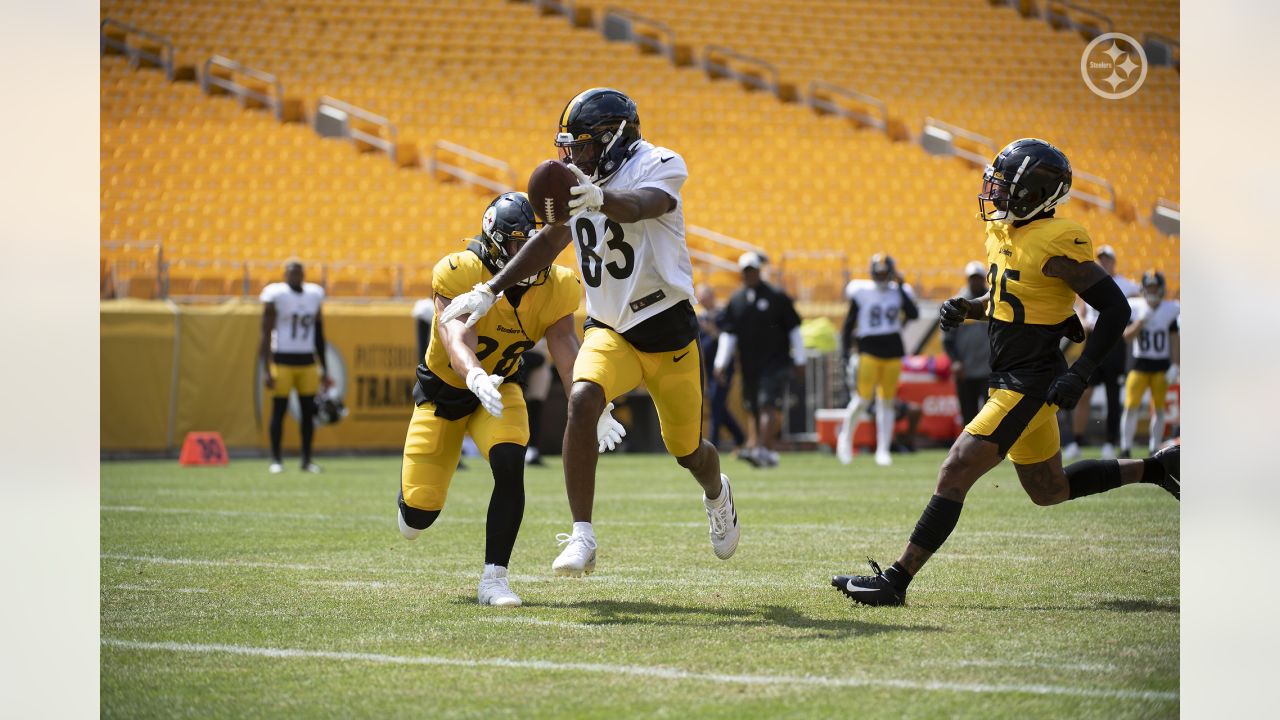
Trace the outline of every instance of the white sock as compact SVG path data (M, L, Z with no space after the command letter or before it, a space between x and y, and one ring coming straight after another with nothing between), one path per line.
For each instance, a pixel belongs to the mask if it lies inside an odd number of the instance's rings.
M863 403L861 397L855 394L851 399L846 407L843 428L847 428L848 435L852 437L856 429L859 411L862 407Z
M705 499L708 506L715 508L723 507L728 495L726 491L723 478L723 474L721 477L721 486L719 495L713 499Z
M1162 411L1153 412L1150 424L1150 431L1149 449L1152 454L1158 449L1163 440L1166 424L1165 413Z
M573 522L573 534L581 535L594 540L594 533L592 523L588 522Z
M877 452L889 453L892 441L894 422L894 413L893 400L883 400L877 405L876 414L877 448Z
M1131 451L1136 432L1138 421L1138 408L1124 408L1122 415L1122 424L1121 451Z

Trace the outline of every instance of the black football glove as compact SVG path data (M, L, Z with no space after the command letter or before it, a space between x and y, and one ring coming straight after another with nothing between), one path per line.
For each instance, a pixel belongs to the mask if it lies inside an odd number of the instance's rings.
M1045 403L1055 405L1064 410L1071 410L1075 408L1088 384L1089 378L1092 374L1094 369L1093 364L1082 357L1068 370L1053 381L1049 389Z
M939 309L940 325L943 330L951 330L961 325L968 316L972 303L964 297L953 297L942 304Z

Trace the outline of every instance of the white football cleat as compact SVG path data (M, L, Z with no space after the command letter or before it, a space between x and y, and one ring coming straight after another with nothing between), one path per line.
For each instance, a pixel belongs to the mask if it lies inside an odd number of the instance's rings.
M703 500L710 526L709 535L716 556L723 560L730 558L735 552L740 536L740 529L735 509L729 480L726 475L721 474L722 486L720 496L714 501L707 499L704 493ZM713 506L713 502L721 502L718 508Z
M552 567L557 576L578 577L594 572L596 561L596 541L594 536L575 530L573 534L558 533L556 537L559 545L566 545L559 555L553 562Z
M523 602L511 589L508 582L508 568L492 565L486 565L478 587L477 596L479 604L503 607L519 607Z
M892 465L892 460L891 453L887 450L877 450L875 454L875 462L880 466L888 466Z
M854 457L852 444L851 429L848 423L841 425L836 442L837 457L841 463L847 465L852 463Z
M274 474L279 474L284 472L284 468L282 464L278 462L274 462L269 465L269 473Z
M301 467L302 471L305 472L315 474L320 474L323 472L320 466L314 463L307 463Z
M1079 445L1075 442L1072 442L1062 449L1062 460L1067 461L1073 460L1080 456L1081 452Z

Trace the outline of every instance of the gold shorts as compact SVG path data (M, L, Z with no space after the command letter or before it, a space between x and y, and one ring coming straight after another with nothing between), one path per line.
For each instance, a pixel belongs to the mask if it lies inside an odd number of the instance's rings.
M698 449L702 436L702 358L696 338L679 351L652 353L640 352L618 333L607 328L593 327L587 330L573 370L573 381L590 381L602 387L607 401L612 401L631 391L644 382L657 410L663 442L670 454L678 458L689 455Z
M407 433L402 460L402 491L406 505L420 510L437 511L443 508L449 487L460 457L464 435L469 433L486 459L494 446L505 442L527 447L529 439L527 408L521 388L513 383L505 383L500 386L504 407L502 418L496 418L480 407L467 416L456 420L447 420L436 415L434 402L425 402L415 408Z
M1165 411L1168 387L1167 377L1164 371L1143 371L1131 370L1128 374L1125 386L1125 409L1135 410L1140 407L1143 396L1149 387L1151 393L1151 407L1153 411Z
M881 400L892 400L896 397L901 371L902 358L882 358L860 353L858 363L856 383L858 396L867 401L872 400L878 388Z
M271 363L271 375L274 380L274 386L272 390L272 396L276 398L287 398L292 390L296 390L300 398L317 395L319 387L318 363L303 365L283 365Z
M1055 456L1060 451L1060 440L1056 415L1057 406L1047 404L1041 399L1034 399L1015 391L1004 389L993 389L978 415L963 429L973 436L996 443L1002 456L1007 455L1014 464L1027 465L1045 461Z

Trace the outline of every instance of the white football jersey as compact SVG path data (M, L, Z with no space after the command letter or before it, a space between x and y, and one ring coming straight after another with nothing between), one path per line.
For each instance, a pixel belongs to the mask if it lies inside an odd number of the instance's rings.
M261 302L274 304L276 312L276 326L273 333L272 352L277 353L297 354L302 353L313 353L315 349L314 324L324 298L324 290L317 284L304 282L302 292L296 292L283 281L266 285L260 296Z
M694 298L692 268L686 240L680 191L688 175L685 161L677 153L640 139L633 154L602 187L608 190L635 190L648 187L659 188L677 201L675 209L659 217L628 224L615 223L601 212L584 212L571 217L568 223L585 288L587 315L623 333L658 313L686 300L692 302Z
M1180 313L1180 306L1177 301L1163 300L1156 308L1152 308L1144 299L1130 299L1131 313L1130 323L1144 319L1144 324L1132 341L1132 353L1136 359L1163 360L1170 359L1171 354L1170 334L1177 331L1177 323Z
M891 281L884 290L879 289L873 281L867 279L851 280L845 288L846 299L857 302L858 312L855 334L857 338L902 332L902 323L901 297L896 282ZM905 285L904 290L914 303L915 298L911 285Z

